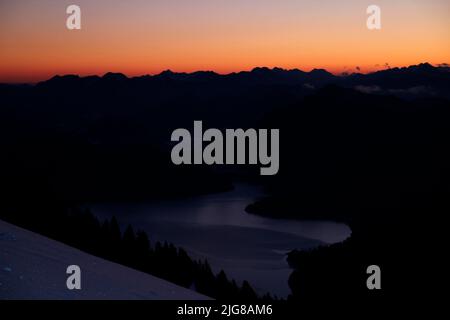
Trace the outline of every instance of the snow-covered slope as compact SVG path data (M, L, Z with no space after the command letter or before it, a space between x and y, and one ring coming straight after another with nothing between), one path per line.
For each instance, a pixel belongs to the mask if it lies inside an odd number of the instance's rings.
M188 299L209 299L197 293L153 276L101 259L37 234L7 223L0 220L0 299ZM67 275L66 270L69 265L78 265L81 269L81 290L69 290L66 286Z

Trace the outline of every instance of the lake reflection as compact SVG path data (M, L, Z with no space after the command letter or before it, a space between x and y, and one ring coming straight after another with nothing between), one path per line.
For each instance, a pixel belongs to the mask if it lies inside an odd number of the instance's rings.
M166 240L184 248L193 258L207 258L215 273L223 269L229 277L237 281L248 280L257 292L262 293L269 292L285 298L290 292L287 281L291 271L286 261L286 253L294 249L302 249L314 247L326 243L334 243L342 241L350 235L351 231L345 224L326 221L300 221L264 218L246 213L245 207L263 195L261 188L239 183L234 190L229 192L177 200L160 201L145 203L112 203L91 205L92 211L101 219L115 215L123 227L129 223L138 229L147 231L152 241L158 240L162 241Z

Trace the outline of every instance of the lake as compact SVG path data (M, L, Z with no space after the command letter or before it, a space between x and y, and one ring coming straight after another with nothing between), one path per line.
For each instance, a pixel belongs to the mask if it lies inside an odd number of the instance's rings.
M246 184L236 184L234 191L182 199L134 203L111 203L90 205L92 212L100 219L116 216L122 227L131 224L134 228L146 231L152 241L168 241L182 247L194 258L207 258L214 272L219 272L222 268L229 278L233 278L239 283L244 280L248 280L254 289L259 293L269 292L285 298L290 292L288 285L288 278L291 272L286 260L286 253L294 249L304 249L316 247L322 244L330 244L343 241L352 234L350 229L346 224L327 221L308 221L273 219L250 214L244 210L247 205L264 196L261 188Z

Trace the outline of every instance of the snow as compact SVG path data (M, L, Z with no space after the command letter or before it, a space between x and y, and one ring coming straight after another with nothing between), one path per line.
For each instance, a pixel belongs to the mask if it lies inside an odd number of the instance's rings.
M0 299L134 299L177 300L204 300L209 298L193 291L176 285L164 280L88 254L66 245L0 220ZM69 265L78 265L81 269L81 290L68 290L66 284L66 280L70 275L66 274L66 270Z

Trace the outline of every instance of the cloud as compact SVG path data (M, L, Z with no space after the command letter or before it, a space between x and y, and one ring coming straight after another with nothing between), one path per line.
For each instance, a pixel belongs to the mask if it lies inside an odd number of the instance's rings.
M394 94L398 94L417 95L434 95L435 93L433 89L429 87L425 86L414 86L416 87L412 87L404 89L389 89L388 92Z
M378 93L382 91L382 90L379 86L375 85L369 86L357 85L359 86L355 86L354 89L361 92L370 94L374 93Z
M311 90L315 89L315 86L309 83L304 83L303 86L305 89L309 89Z
M370 94L389 94L405 96L424 96L435 95L435 91L431 87L425 86L419 86L411 87L403 89L384 89L379 86L375 85L369 86L359 85L354 87L354 89L360 92Z

